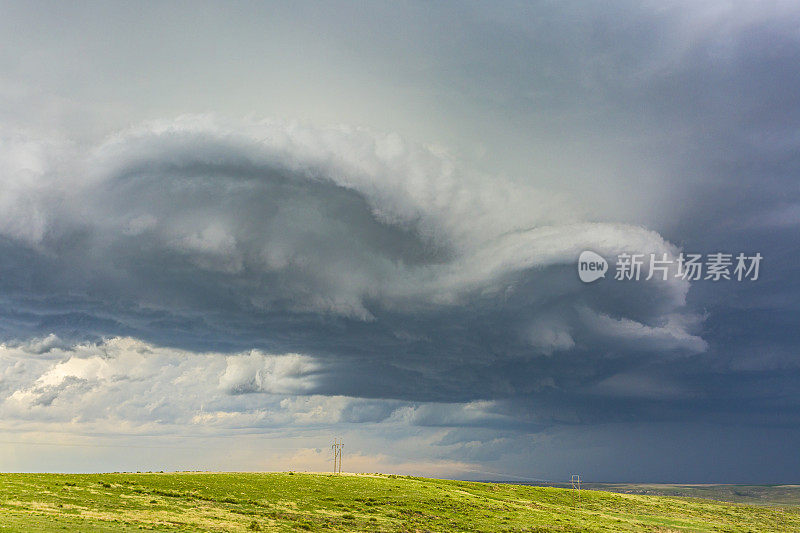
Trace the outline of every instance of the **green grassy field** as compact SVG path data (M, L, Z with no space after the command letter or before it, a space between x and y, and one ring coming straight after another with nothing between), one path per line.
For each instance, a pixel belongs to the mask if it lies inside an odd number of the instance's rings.
M710 499L722 501L758 505L785 506L800 506L800 485L730 485L708 484L612 484L590 483L584 486L589 489L601 490L631 494L644 494L660 496L675 496Z
M565 531L800 531L800 508L755 506L698 499L583 490L579 502L568 489L444 480L385 475L349 475L273 473L268 474L246 473L129 473L121 474L0 474L0 531L131 531L135 530L274 531Z
M620 493L709 499L727 502L771 506L800 506L800 485L743 485L721 484L662 484L640 483L589 483L584 482L581 487L588 490L594 490ZM546 487L569 488L571 484L554 482L530 483L513 482L513 483Z

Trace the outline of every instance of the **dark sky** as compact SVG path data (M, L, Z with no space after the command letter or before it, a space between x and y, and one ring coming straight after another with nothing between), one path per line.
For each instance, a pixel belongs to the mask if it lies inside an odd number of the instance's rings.
M800 249L800 8L791 2L433 3L370 4L240 3L65 4L3 2L0 20L0 453L0 470L329 469L332 437L346 441L345 469L468 478L564 480L577 471L588 481L789 483L800 479L800 286L796 278ZM669 280L614 280L618 254L718 254L762 255L758 280L686 281L669 272ZM585 285L577 276L577 257L588 249L611 262L606 278Z

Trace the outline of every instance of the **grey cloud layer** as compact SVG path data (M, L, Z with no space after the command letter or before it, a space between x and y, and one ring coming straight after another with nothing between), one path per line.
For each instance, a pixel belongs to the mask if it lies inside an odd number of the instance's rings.
M622 251L676 253L676 249L656 234L639 227L579 221L564 201L550 194L473 174L442 153L406 144L397 137L344 128L318 129L275 123L218 124L201 116L155 124L118 135L94 150L52 153L33 140L5 146L5 156L11 167L4 184L15 207L2 221L6 253L4 282L9 299L24 299L30 314L18 317L39 335L50 334L47 305L63 306L71 299L84 314L64 316L63 333L73 320L85 320L97 335L137 332L143 336L179 332L200 337L202 326L222 331L232 322L246 342L266 342L258 330L279 328L286 349L316 351L315 340L322 334L341 339L342 349L324 348L340 356L350 356L349 349L375 338L385 351L419 344L421 352L461 342L464 321L504 328L510 352L525 358L586 342L576 326L605 318L620 327L593 328L604 339L631 337L631 323L638 337L670 350L703 351L703 342L690 331L691 313L685 321L669 318L682 310L689 284L681 281L651 282L628 288L624 307L615 308L579 284L573 272L575 257L586 247L611 256Z

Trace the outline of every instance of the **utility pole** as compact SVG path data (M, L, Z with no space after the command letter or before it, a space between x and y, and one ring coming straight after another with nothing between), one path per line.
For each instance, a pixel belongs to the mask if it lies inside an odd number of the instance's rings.
M332 448L334 452L334 460L333 473L341 473L341 469L342 449L344 445L341 439L334 439L334 443L332 444Z
M576 501L580 501L580 491L581 479L579 474L573 474L570 481L573 491L573 503L576 503Z

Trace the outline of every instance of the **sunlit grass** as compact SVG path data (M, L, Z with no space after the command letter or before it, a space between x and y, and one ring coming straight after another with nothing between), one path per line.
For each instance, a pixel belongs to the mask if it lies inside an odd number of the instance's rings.
M48 474L0 474L0 531L130 531L137 530L280 531L604 531L800 531L800 510L796 508L772 508L694 499L588 491L582 491L579 503L567 489L441 480L400 476L279 473L145 473L74 475Z

